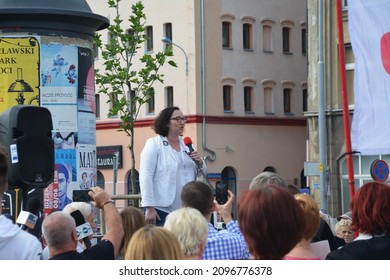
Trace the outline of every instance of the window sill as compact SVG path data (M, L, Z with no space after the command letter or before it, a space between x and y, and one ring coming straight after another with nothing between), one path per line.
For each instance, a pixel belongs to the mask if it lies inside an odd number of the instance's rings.
M284 113L285 116L294 116L294 114L292 113Z
M293 55L293 53L291 52L283 52L283 54L289 55Z
M256 113L252 111L245 111L245 114L249 115L253 115Z
M230 110L224 110L224 113L227 114L234 114L234 111Z

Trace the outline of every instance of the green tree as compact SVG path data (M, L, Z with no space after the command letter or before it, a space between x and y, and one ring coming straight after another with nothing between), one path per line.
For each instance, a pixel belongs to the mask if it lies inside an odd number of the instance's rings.
M112 105L109 111L108 117L116 116L120 118L120 130L130 137L130 142L127 148L129 149L132 163L131 174L131 179L132 191L134 194L135 180L134 129L134 125L140 110L141 106L148 102L154 95L155 91L153 86L155 82L163 83L163 74L158 72L166 62L171 65L176 67L176 62L167 59L172 56L172 47L168 46L163 52L159 52L154 54L146 53L142 55L137 55L138 51L147 39L145 32L146 17L144 13L144 7L141 1L137 2L131 6L132 12L127 20L129 28L124 30L125 23L120 14L119 4L121 0L108 0L108 7L115 10L115 17L108 29L110 41L106 44L102 43L101 34L97 33L94 38L94 42L100 50L104 63L104 71L96 71L95 76L98 92L107 95ZM137 69L133 66L134 59L139 59L141 67Z

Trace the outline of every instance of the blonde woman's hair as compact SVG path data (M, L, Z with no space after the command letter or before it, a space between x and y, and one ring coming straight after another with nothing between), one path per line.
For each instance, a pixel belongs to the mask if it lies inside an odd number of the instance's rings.
M164 227L174 233L178 239L183 252L186 257L194 256L198 256L206 246L208 235L208 223L204 216L196 209L189 207L184 207L186 208L181 208L170 213L166 218L165 222Z
M342 226L347 226L352 227L352 221L348 219L341 219L340 221L335 224L335 230L336 234L340 231Z
M296 194L295 197L298 203L303 210L304 212L305 228L303 237L307 240L311 240L315 235L319 228L320 224L320 217L319 210L318 206L312 197L308 195L304 194Z
M147 226L139 229L135 232L128 245L125 255L125 260L183 260L183 254L181 250L180 245L178 240L174 234L168 230L162 227L151 226Z

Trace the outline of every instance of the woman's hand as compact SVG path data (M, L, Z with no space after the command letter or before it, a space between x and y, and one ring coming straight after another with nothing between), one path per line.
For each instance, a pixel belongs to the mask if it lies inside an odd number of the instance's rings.
M160 220L160 218L157 213L156 209L153 207L147 207L146 209L145 218L145 222L148 224L156 224L157 219Z

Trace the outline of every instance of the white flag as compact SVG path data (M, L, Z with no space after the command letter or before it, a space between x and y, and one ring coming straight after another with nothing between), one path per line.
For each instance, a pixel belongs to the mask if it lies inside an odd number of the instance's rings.
M352 149L360 152L364 155L390 154L390 0L352 0L348 2L349 31L352 47L355 57L354 85L355 103L354 115L352 121L352 129L351 133Z

